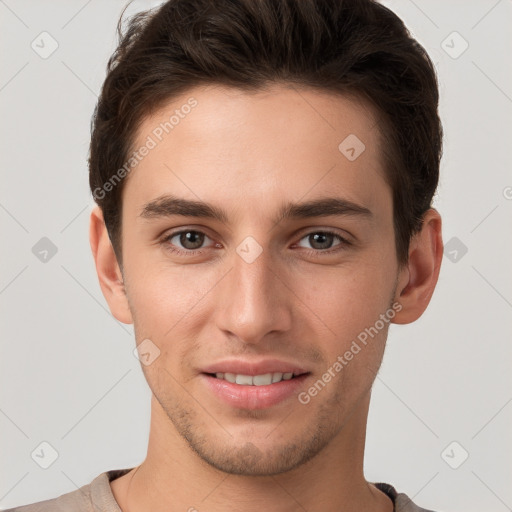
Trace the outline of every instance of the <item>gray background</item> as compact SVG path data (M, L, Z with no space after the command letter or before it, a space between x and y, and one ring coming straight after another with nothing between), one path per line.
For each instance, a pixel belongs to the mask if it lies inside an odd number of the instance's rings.
M54 497L84 485L105 470L135 466L146 457L150 393L133 350L133 329L113 319L99 288L88 241L88 222L93 203L88 187L86 162L90 121L108 58L115 46L115 26L125 1L74 0L48 1L0 0L2 64L0 69L1 163L0 218L2 233L0 287L1 350L0 439L1 458L0 505L4 508ZM391 327L383 367L375 383L369 418L365 470L367 480L388 482L428 509L470 512L512 510L512 436L512 389L510 376L512 285L512 177L511 173L512 71L510 66L512 5L511 0L449 1L396 0L383 2L398 14L430 54L440 74L441 114L446 135L440 187L434 205L442 213L446 250L439 282L427 312L415 324ZM39 52L51 50L52 38L59 44L55 52L44 59L30 47L34 40ZM141 1L133 3L128 14L159 3ZM41 442L49 443L59 456L46 470L40 466L51 462L52 450ZM44 236L58 249L53 253Z

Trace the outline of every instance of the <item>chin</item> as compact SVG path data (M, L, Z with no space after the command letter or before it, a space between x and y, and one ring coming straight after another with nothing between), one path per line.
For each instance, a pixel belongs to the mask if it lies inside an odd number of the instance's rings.
M245 476L270 476L280 474L291 470L301 465L306 462L305 452L302 446L293 445L289 444L279 449L264 451L251 442L247 442L239 448L227 448L223 450L218 448L213 451L206 449L199 449L191 445L191 447L201 458L205 462L218 470L229 474Z
M217 435L212 432L200 432L199 428L188 425L177 426L180 433L191 449L206 463L224 473L248 476L269 476L276 475L290 471L304 464L321 452L326 447L336 434L337 429L332 424L330 428L308 428L304 427L303 431L293 432L293 439L288 425L284 422L279 426L266 427L259 435L258 429L252 427L233 436L228 434L224 431Z

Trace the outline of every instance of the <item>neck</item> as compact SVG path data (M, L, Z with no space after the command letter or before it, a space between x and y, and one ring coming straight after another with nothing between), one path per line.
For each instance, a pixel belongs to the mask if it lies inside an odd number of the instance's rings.
M261 512L262 507L269 512L279 512L300 510L330 512L339 511L350 512L363 510L393 512L392 500L364 479L363 464L367 417L370 398L370 392L360 402L338 434L321 452L304 464L288 472L267 476L250 476L229 474L218 470L201 459L178 433L157 401L152 397L151 414L151 425L147 456L143 463L125 475L113 481L111 487L115 498L123 512L147 511L158 512L188 511L193 512L220 512L228 508L248 512Z

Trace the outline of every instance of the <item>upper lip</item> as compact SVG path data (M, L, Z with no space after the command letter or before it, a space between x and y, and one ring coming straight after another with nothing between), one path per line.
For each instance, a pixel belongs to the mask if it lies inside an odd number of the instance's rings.
M229 373L252 376L270 373L292 373L296 375L304 374L309 372L302 365L292 362L288 362L276 359L269 359L254 361L235 359L230 359L217 362L202 368L202 373Z

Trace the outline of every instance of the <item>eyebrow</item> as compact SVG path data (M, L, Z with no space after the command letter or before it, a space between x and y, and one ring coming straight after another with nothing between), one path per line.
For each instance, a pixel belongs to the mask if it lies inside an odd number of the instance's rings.
M185 199L167 193L145 204L139 216L144 219L155 219L176 216L207 218L217 220L224 224L228 223L229 217L226 211L219 207L205 202ZM372 212L366 207L345 199L336 197L324 197L304 202L296 203L292 202L284 203L279 210L275 223L288 219L302 219L326 216L358 216L368 218L373 216Z

